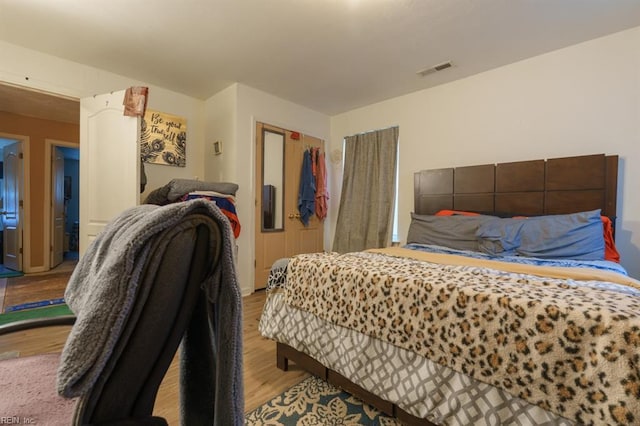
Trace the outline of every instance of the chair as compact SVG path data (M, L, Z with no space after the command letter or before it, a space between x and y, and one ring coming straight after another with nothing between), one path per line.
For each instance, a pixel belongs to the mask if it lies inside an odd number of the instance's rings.
M165 419L151 415L158 389L183 338L193 340L211 338L211 331L217 332L216 313L212 314L211 294L206 293L202 284L213 276L222 276L229 289L219 288L220 292L238 292L233 269L220 272L231 232L224 216L202 200L193 200L185 212L183 207L138 207L143 215L150 209L171 209L157 218L165 218L183 215L144 243L143 249L148 251L140 266L142 271L130 312L97 379L86 392L73 400L64 399L57 394L55 380L61 357L57 353L0 361L0 381L3 385L0 400L0 414L30 421L36 424L67 425L167 425ZM221 377L205 374L215 369L219 358L214 345L207 345L203 353L194 354L193 348L183 344L181 358L195 360L188 369L181 366L182 424L214 424L216 391ZM75 316L18 322L0 328L0 335L35 327L75 323ZM34 390L45 396L35 402L46 411L37 412L38 407L29 407L23 402L31 400ZM215 423L240 424L242 419L216 419ZM67 341L66 351L78 325L76 321ZM236 399L239 407L243 404L241 391ZM236 296L227 299L218 295L218 301L240 299Z

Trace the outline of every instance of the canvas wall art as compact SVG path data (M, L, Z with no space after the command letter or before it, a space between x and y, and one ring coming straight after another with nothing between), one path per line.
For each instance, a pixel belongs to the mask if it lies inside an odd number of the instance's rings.
M168 165L182 167L186 166L186 118L147 109L141 124L141 157L143 161L147 163Z

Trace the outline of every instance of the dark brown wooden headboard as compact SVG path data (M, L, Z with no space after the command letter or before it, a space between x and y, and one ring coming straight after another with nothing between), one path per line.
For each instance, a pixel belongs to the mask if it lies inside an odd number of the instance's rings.
M482 212L489 214L506 215L529 215L562 214L601 209L603 214L615 221L618 167L618 155L593 155L451 168L419 171L414 176L414 209L417 214L433 214L439 210L446 209Z

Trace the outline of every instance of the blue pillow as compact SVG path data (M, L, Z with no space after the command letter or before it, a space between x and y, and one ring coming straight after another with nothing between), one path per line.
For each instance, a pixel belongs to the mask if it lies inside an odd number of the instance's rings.
M595 210L571 214L541 216L524 219L497 219L480 226L477 233L480 251L495 255L511 255L515 254L529 257L563 259L592 260L603 260L605 245L600 210Z
M496 256L514 256L518 254L516 250L521 246L521 239L520 232L524 223L522 219L510 219L496 219L485 223L481 225L476 233L479 247L479 251Z
M407 243L412 243L436 245L462 250L479 251L476 233L480 225L497 218L490 216L483 215L473 216L463 216L459 215L451 216L443 216L421 215L411 213L412 218L407 237Z

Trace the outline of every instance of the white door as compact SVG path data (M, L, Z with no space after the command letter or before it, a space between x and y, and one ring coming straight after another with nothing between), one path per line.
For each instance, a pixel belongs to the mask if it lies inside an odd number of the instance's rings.
M4 227L3 234L3 262L5 267L18 271L22 271L22 244L23 240L22 229L23 200L22 187L22 146L20 142L6 146L3 151L4 182L3 223Z
M140 160L139 135L140 131L139 118L123 115L123 102L125 90L117 92L80 99L80 230L79 255L83 255L88 246L108 222L124 210L139 204L140 175L139 177Z
M51 200L52 204L51 227L50 268L53 268L63 262L65 215L64 182L64 154L60 148L54 146L52 151L51 166Z

